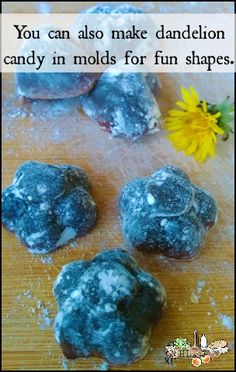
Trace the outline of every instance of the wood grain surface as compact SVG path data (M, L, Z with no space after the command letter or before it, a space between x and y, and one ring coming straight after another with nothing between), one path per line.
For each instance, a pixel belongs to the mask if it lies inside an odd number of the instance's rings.
M56 304L52 294L52 285L62 266L76 259L89 259L102 250L124 245L119 222L117 199L120 189L124 183L135 177L149 175L158 168L171 163L184 169L195 183L211 191L216 196L219 212L217 224L209 231L204 248L197 258L189 262L168 260L153 254L149 255L133 252L140 266L160 280L166 289L168 298L168 306L153 332L151 340L151 350L144 359L130 366L121 366L115 369L126 370L160 370L171 369L164 361L164 346L175 337L187 337L191 342L194 329L206 334L209 342L225 338L229 343L230 351L200 369L233 370L233 329L222 322L222 315L233 318L233 222L234 218L233 201L233 137L226 142L219 141L217 145L217 157L202 166L174 150L167 139L164 131L157 135L145 138L136 144L119 139L112 139L82 113L78 109L76 99L63 102L33 102L22 106L15 95L14 76L6 73L3 77L3 166L2 170L4 187L12 182L12 177L17 167L23 162L31 159L56 164L69 164L81 166L89 174L93 187L92 194L97 203L99 214L97 224L90 234L77 241L77 246L70 244L49 255L39 256L32 255L16 240L15 236L3 229L2 239L3 299L2 329L3 335L3 370L100 370L103 361L98 358L78 359L72 362L65 361L54 339L52 324L56 309ZM160 74L161 88L157 98L163 116L179 96L179 87L193 85L202 97L210 102L219 102L228 95L232 97L234 89L232 74ZM172 369L189 370L193 369L186 358L174 362ZM5 12L26 10L19 4L9 5L5 5ZM85 3L70 4L70 12L77 11L85 7ZM170 6L161 4L153 4L155 10L170 11ZM215 11L232 11L223 4L217 4ZM52 11L62 11L57 2L51 5ZM32 4L28 4L28 12L37 11ZM191 11L190 5L185 5L180 11ZM203 11L210 11L206 6Z

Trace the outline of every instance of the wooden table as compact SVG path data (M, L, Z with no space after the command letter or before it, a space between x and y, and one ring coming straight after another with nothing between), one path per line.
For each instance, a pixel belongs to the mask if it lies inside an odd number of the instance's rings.
M101 369L102 360L98 358L80 359L69 363L63 358L59 347L54 340L53 332L51 324L56 311L56 305L52 293L53 282L63 265L77 259L90 259L101 250L124 245L119 224L117 201L119 191L123 184L134 177L149 175L158 168L167 164L173 164L182 168L188 173L194 182L214 193L218 204L219 216L217 224L209 231L204 249L196 259L190 262L172 261L153 255L133 253L139 264L162 282L166 289L168 297L168 305L163 317L153 332L151 350L145 358L131 366L117 368L123 370L161 370L170 368L164 361L164 346L175 337L186 337L192 342L193 331L197 328L200 334L206 334L209 342L219 339L227 339L232 350L233 344L233 330L225 327L222 323L220 314L233 317L233 137L226 142L218 141L216 159L200 165L175 150L168 141L164 132L152 137L147 137L138 143L132 143L119 139L112 139L78 110L76 99L63 103L36 102L22 107L15 97L14 76L5 74L3 78L3 186L10 184L16 168L23 162L30 159L56 164L66 163L81 166L90 176L93 186L93 195L98 205L99 213L97 224L90 234L78 241L78 247L70 244L50 255L42 256L32 256L16 239L12 234L3 229L3 370L10 370L52 370L65 369L78 370ZM233 76L229 74L160 74L162 88L157 99L163 114L172 107L179 93L179 87L193 85L199 92L201 96L211 102L220 101L229 95L233 98ZM233 370L233 350L204 366L205 369ZM192 369L187 359L175 361L173 369ZM22 11L20 4L14 4L15 8L7 4L5 11ZM82 4L75 4L69 8L71 12L79 8ZM225 4L221 4L221 10L226 11Z

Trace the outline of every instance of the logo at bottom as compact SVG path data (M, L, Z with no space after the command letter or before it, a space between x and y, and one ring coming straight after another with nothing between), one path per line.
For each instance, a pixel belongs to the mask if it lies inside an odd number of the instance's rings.
M190 359L190 364L195 367L198 367L203 364L208 364L212 360L220 357L220 355L224 354L229 351L228 342L222 339L212 342L208 344L207 338L204 333L199 340L198 330L194 330L193 335L193 345L190 345L190 342L185 338L176 338L165 346L165 359L168 364L172 364L174 359L186 358Z

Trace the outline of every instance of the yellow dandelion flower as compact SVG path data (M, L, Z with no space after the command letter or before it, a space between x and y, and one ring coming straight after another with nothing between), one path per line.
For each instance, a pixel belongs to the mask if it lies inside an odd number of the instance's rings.
M178 151L184 151L187 156L193 155L195 159L200 162L204 162L209 156L213 158L215 155L215 145L217 141L217 135L227 134L225 129L227 125L228 131L230 131L228 123L224 122L219 126L222 109L217 110L218 105L209 105L204 101L200 101L198 94L192 86L188 90L182 87L181 90L183 101L177 101L176 104L180 109L173 109L168 112L168 116L165 118L164 127L171 133L168 137ZM225 101L224 109L227 110L227 114L232 113L232 105Z

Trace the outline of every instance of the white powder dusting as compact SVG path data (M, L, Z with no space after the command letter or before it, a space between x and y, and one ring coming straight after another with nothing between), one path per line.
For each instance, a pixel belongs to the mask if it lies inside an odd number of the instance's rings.
M225 314L218 314L218 318L220 319L223 326L225 328L229 330L233 330L234 328L234 324L233 319L229 316Z
M78 98L55 100L36 100L22 104L17 98L16 93L10 94L8 93L4 99L4 105L3 114L5 117L3 132L3 141L8 141L13 140L17 137L22 137L22 135L28 140L21 145L23 152L30 152L33 144L37 149L42 150L48 146L57 143L65 143L69 140L73 140L73 138L79 130L80 115L78 111ZM14 83L14 79L8 81L11 91L15 91ZM68 122L70 122L71 126L68 126ZM9 91L7 87L5 91ZM25 126L23 122L27 123Z
M30 246L34 245L35 241L40 238L44 235L44 231L38 231L40 232L32 233L29 237L28 236L26 240L27 242Z
M98 274L98 278L100 281L99 285L106 293L108 295L112 294L114 297L118 291L123 293L125 294L129 294L130 284L131 284L128 279L124 276L119 276L114 274L113 270L106 270L108 271L101 272ZM116 288L116 291L114 291L114 288Z
M50 317L51 313L51 310L47 308L43 302L39 301L38 300L37 307L39 311L40 309L40 314L39 319L40 317L39 327L41 331L43 331L53 325L53 319L54 318Z
M205 286L206 283L205 280L201 279L202 280L198 280L197 285L197 287L195 291L196 292L192 292L191 297L191 302L193 303L197 303L195 304L199 303L202 291Z
M40 259L42 263L49 265L53 264L53 259L50 255L49 257L41 257Z
M40 210L45 211L49 209L50 207L50 206L48 202L44 202L39 205L40 209Z
M214 298L210 298L210 304L212 307L216 307L216 300Z
M77 298L81 296L81 290L79 289L77 289L73 291L70 296L72 298Z
M66 358L65 357L61 357L61 362L60 360L61 364L61 365L63 369L64 370L68 370L69 369L68 366L68 362Z
M22 194L21 196L20 190L16 187L15 189L15 186L12 190L12 193L18 198L23 199Z
M152 194L148 193L147 197L147 201L149 205L153 205L155 203L155 199Z
M201 293L206 283L205 280L199 280L197 283L197 290L198 294L202 294Z
M24 290L23 293L18 296L17 297L17 301L21 300L22 298L23 297L27 297L25 298L32 299L33 297L32 292L29 290Z
M75 241L74 241L70 243L69 246L70 248L74 249L78 247L78 243Z
M105 304L105 308L104 306L105 312L110 312L114 311L114 306L113 306L110 304Z
M160 224L162 227L166 225L168 222L168 220L166 219L162 219L160 223Z
M70 240L74 238L76 235L76 231L72 228L68 227L64 229L59 240L57 241L56 246L58 247L65 244Z
M46 192L47 191L47 187L43 184L39 184L38 186L37 184L37 190L40 195Z
M109 364L107 362L103 362L98 368L98 370L102 371L106 371L109 370Z
M40 330L43 331L49 327L51 327L53 323L54 317L53 311L51 309L53 305L48 301L46 307L45 303L37 299L32 293L30 289L25 289L21 294L16 297L17 305L17 309L21 308L26 309L27 309L28 313L28 316L35 318ZM16 312L16 309L14 309L14 312Z

